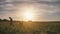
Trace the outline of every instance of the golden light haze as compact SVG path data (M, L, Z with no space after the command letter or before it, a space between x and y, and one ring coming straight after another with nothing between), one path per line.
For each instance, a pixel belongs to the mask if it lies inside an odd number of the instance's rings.
M24 5L26 6L22 6L21 10L20 9L17 11L21 11L21 14L20 12L17 13L22 15L22 18L24 21L33 20L35 16L34 13L35 15L34 11L35 13L35 8L31 5Z

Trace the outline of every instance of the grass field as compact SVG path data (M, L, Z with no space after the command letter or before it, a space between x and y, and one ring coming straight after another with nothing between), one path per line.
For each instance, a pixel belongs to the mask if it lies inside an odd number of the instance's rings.
M13 21L11 25L10 26L10 22L8 21L0 21L0 34L60 34L60 21L56 21L46 22L34 22L30 21L26 22L22 21Z

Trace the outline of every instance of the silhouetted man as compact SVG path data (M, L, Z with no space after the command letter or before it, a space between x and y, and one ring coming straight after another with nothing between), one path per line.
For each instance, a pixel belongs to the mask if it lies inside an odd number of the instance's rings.
M12 25L13 21L14 20L10 17L9 16L10 21L10 25Z

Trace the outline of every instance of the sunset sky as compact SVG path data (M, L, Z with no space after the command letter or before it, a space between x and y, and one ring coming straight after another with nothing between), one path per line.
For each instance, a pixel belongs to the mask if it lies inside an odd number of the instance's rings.
M28 20L31 18L31 20L33 20L33 21L53 21L53 20L59 20L60 21L60 0L0 0L0 17L1 19L10 19L8 17L12 17L14 20L25 20L26 18L24 17L25 15L24 14L28 15L26 13L28 13L29 15L30 15L30 17L29 16L26 16L28 18L29 17L29 19ZM30 12L31 14L29 14ZM32 15L31 15L32 14Z

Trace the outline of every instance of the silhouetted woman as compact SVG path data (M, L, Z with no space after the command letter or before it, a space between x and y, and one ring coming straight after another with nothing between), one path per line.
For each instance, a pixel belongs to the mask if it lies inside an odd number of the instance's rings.
M14 20L10 17L9 16L10 21L10 25L12 25L13 21Z

